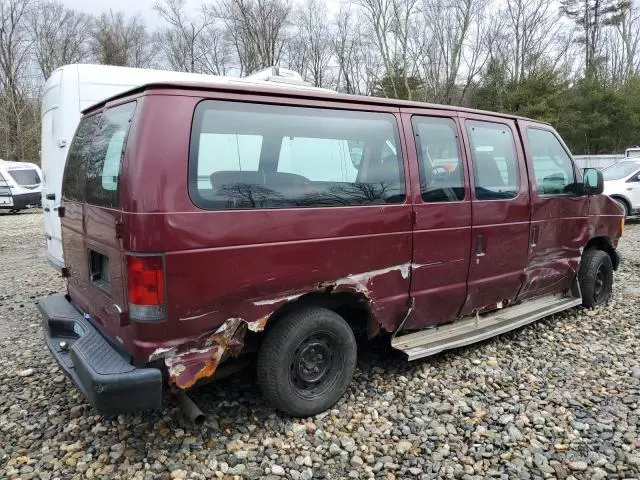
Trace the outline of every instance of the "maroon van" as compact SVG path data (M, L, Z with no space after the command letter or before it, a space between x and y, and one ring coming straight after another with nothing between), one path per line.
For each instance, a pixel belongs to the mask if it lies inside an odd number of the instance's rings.
M96 409L108 414L159 407L164 386L177 393L233 371L254 353L261 390L269 403L289 414L307 417L336 403L349 385L356 363L356 336L382 337L413 360L491 337L580 304L590 308L608 301L619 257L615 249L623 229L623 213L617 203L602 194L602 176L597 170L578 170L565 144L550 125L523 118L453 107L262 86L167 83L141 87L86 110L69 151L63 184L62 230L69 292L40 300L46 341L54 357Z

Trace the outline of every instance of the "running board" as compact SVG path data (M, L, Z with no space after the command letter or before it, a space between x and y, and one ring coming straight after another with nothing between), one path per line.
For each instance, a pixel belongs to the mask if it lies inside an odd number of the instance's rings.
M456 348L478 342L518 328L555 313L580 305L583 301L579 298L560 295L553 295L530 300L517 305L476 317L470 317L459 320L453 323L393 338L391 343L393 347L406 353L409 361L433 355L446 350Z

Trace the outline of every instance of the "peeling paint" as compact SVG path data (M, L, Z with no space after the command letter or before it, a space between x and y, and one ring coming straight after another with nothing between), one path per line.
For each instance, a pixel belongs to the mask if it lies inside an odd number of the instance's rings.
M198 315L189 317L179 318L179 321L184 321L195 320L216 312L208 312Z
M291 301L296 299L302 296L304 294L294 294L296 295L291 295L283 297L272 299L253 302L253 305L258 306L272 305L285 302Z
M271 314L269 314L264 316L256 321L248 323L248 329L253 332L259 332L263 331L268 321L271 316Z
M153 351L149 357L149 361L151 362L160 358L164 357L164 355L168 352L169 352L174 349L172 348L157 348L157 349Z
M399 271L403 279L407 280L412 264L410 263L404 263L406 264L397 265L377 270L356 274L351 274L343 278L336 281L336 285L352 284L353 283L366 285L370 281L375 278L392 272Z
M230 355L237 356L242 349L244 342L244 336L247 329L247 322L238 318L230 318L219 328L213 333L209 332L195 339L186 342L163 352L163 358L168 370L170 383L181 389L186 389L192 387L199 380L210 377L214 374L220 362Z

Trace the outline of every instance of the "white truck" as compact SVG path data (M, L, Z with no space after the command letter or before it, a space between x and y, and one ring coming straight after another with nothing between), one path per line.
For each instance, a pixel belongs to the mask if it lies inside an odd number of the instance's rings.
M224 83L262 83L267 82L271 85L290 88L313 88L296 73L290 70L272 67L243 78L236 78L168 71L84 64L73 64L61 67L54 71L45 83L41 114L41 163L43 175L42 200L47 250L46 257L49 263L56 269L62 269L64 265L60 220L58 216L58 209L60 205L63 173L69 147L80 119L83 110L112 96L145 84L172 81Z
M625 159L640 159L640 146L635 146L625 150Z

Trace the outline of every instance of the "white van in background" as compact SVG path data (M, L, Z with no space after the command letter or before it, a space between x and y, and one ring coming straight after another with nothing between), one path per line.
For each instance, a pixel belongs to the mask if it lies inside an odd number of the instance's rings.
M152 83L183 81L222 83L255 83L274 82L288 88L313 88L294 71L273 67L243 78L236 78L168 71L83 64L73 64L64 66L54 71L45 83L41 113L41 161L43 176L42 201L47 249L47 259L54 268L61 269L64 265L60 220L57 214L61 199L62 179L67 153L83 110L112 96L142 85Z
M7 161L0 159L0 209L7 210L14 212L25 209L30 206L37 206L41 204L42 174L40 169L35 163Z

